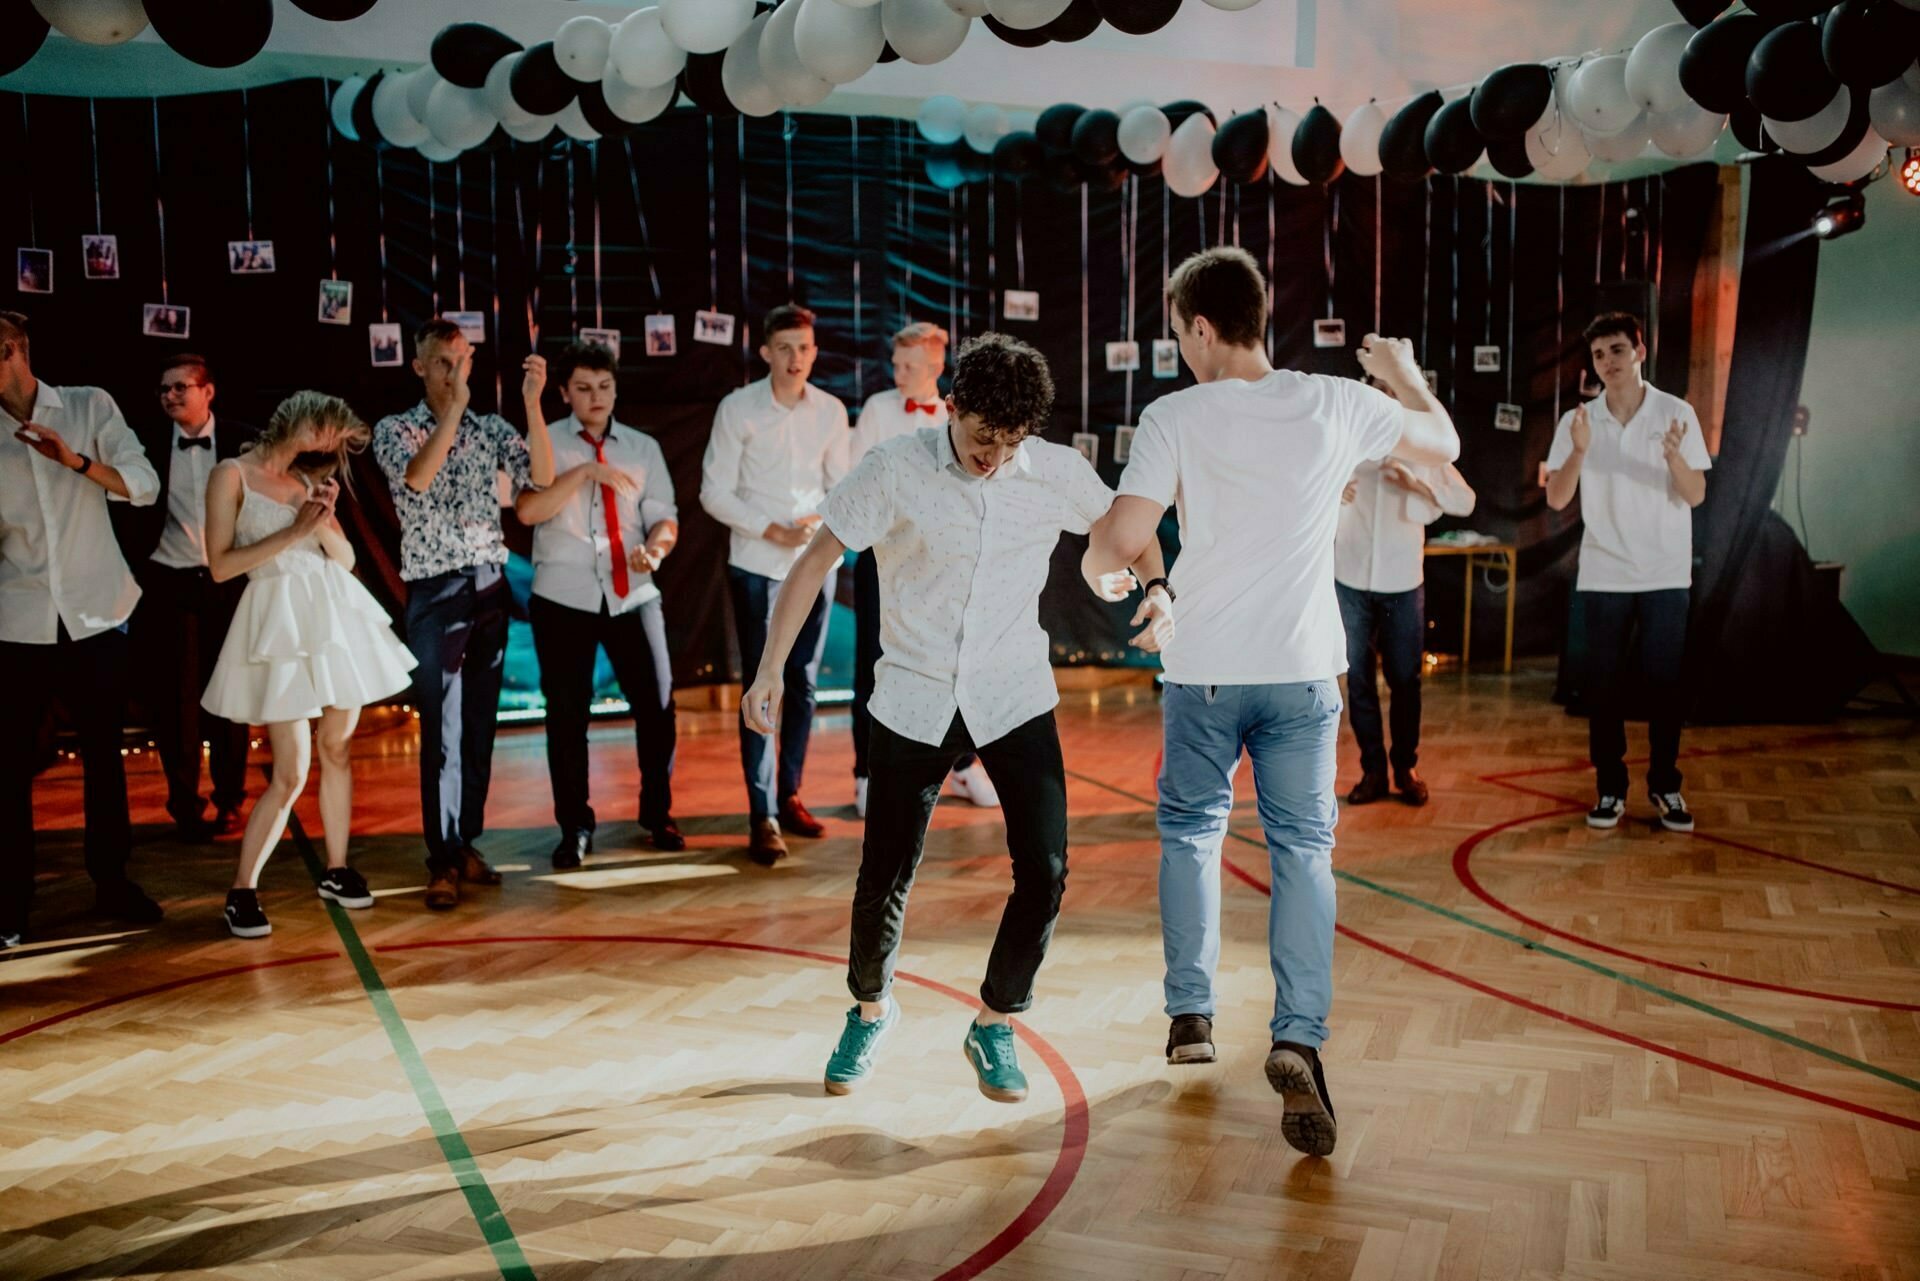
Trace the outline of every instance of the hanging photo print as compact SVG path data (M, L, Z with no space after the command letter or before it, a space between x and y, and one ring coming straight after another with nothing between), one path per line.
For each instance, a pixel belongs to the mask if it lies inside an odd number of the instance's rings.
M49 294L53 292L53 256L51 250L21 247L17 252L17 289L22 293Z
M735 334L735 318L730 314L709 310L701 310L694 313L695 323L693 337L696 342L729 347L733 343Z
M1075 432L1072 437L1072 447L1081 452L1090 464L1098 465L1098 436L1090 432Z
M345 326L351 323L352 282L330 279L319 281L319 287L317 319L321 323Z
M1494 424L1497 430L1512 432L1520 432L1523 424L1523 410L1520 405L1508 403L1496 404Z
M1173 339L1159 339L1152 342L1152 373L1155 378L1167 379L1179 377L1179 354L1178 341Z
M470 344L480 345L486 341L486 314L481 311L446 311L441 313L442 318L458 326Z
M228 241L229 269L231 274L266 274L275 272L274 242L267 240Z
M1125 372L1138 370L1140 366L1138 342L1120 341L1105 344L1106 367L1109 372Z
M644 323L646 354L650 357L669 357L677 354L677 335L674 315L658 313L646 316Z
M1113 451L1114 462L1124 464L1130 460L1131 445L1136 428L1122 425L1115 428Z
M396 323L375 323L368 326L369 335L370 363L376 367L397 367L403 364L403 348L400 325Z
M1323 318L1314 320L1313 336L1315 348L1340 348L1346 345L1344 320Z
M190 335L190 308L161 303L162 304L144 304L142 333L146 336L179 339L187 339Z
M620 330L608 328L583 328L578 331L578 339L582 342L596 344L607 348L611 353L616 364L620 361L622 335Z
M84 275L88 279L112 280L121 277L116 235L95 234L82 236L83 262Z
M1501 348L1496 345L1480 345L1473 348L1473 368L1475 372L1498 372L1501 368Z
M1017 290L1006 290L1003 299L1003 317L1008 320L1027 321L1038 321L1040 313L1040 298L1037 291Z

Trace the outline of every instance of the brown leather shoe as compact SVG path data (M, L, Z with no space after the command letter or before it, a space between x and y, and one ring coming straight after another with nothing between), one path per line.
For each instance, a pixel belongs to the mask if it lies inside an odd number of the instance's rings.
M1380 800L1388 795L1388 780L1384 773L1367 772L1345 797L1349 805L1366 805Z
M1400 795L1400 799L1407 805L1417 807L1427 804L1430 794L1428 786L1418 775L1416 770L1396 771L1395 786Z
M667 852L678 852L686 849L687 842L674 819L668 817L658 825L649 827L649 842L655 849Z
M499 886L503 879L500 873L489 865L476 847L468 846L462 850L461 880L467 884L486 886Z
M460 872L455 869L446 869L432 874L425 896L425 903L430 910L439 911L451 910L458 905L460 896Z
M770 867L787 858L789 852L775 820L770 818L753 820L750 840L749 855L755 862L763 866Z
M779 808L779 826L786 833L811 839L818 839L826 835L826 828L821 822L812 816L798 796L794 795L783 799Z

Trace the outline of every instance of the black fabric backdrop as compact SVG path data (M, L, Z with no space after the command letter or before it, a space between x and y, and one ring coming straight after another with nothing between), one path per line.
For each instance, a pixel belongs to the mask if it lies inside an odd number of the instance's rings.
M1551 653L1563 637L1578 512L1550 513L1536 479L1558 412L1573 403L1585 363L1578 330L1597 307L1652 303L1650 377L1682 390L1688 365L1691 284L1714 200L1715 172L1705 165L1623 183L1557 189L1439 177L1418 185L1346 176L1329 191L1267 183L1179 199L1151 176L1110 192L991 182L942 191L926 179L927 148L908 121L808 115L741 121L677 110L622 141L502 147L433 166L411 151L375 151L331 134L325 84L310 79L251 91L157 100L0 96L0 153L9 156L14 197L0 204L0 243L53 249L56 292L0 296L33 317L36 371L53 382L104 385L133 419L156 415L155 371L167 353L194 349L215 362L221 409L259 423L286 392L311 385L347 397L370 420L414 402L418 385L408 370L370 367L366 324L389 319L408 329L442 309L486 312L475 407L517 406L517 365L534 344L550 356L581 326L624 330L621 416L660 437L682 501L683 542L661 573L680 684L738 678L724 587L725 531L698 509L699 462L716 400L762 370L752 353L763 311L792 297L820 313L818 383L853 406L889 384L887 335L910 319L938 320L959 338L997 326L1033 342L1048 356L1061 391L1051 437L1064 443L1084 425L1099 435L1101 474L1114 481L1113 428L1185 381L1152 378L1149 340L1164 335L1163 267L1206 245L1237 240L1267 267L1276 287L1271 343L1276 364L1357 375L1350 345L1371 328L1413 338L1458 420L1479 508L1466 525L1521 544L1518 650ZM1041 611L1061 663L1125 661L1126 610L1096 603L1077 581L1079 547L1064 539ZM369 585L397 605L396 532L383 481L363 467L351 512ZM1457 647L1462 586L1444 572L1429 585L1430 649ZM163 300L193 309L189 340L142 337L141 305ZM227 273L227 240L273 239L278 269L271 276ZM120 279L83 279L81 235L119 236ZM316 322L318 281L331 275L354 283L351 326ZM732 347L692 342L692 312L710 305L741 318ZM672 313L680 352L669 359L642 355L644 316ZM1505 609L1498 580L1475 593L1484 654ZM1006 288L1038 290L1039 321L998 321ZM1141 372L1108 372L1104 344L1131 337L1143 344ZM1349 347L1315 348L1314 319L1343 319ZM1512 348L1499 373L1474 372L1473 346ZM1493 411L1504 400L1524 407L1522 431L1496 431Z

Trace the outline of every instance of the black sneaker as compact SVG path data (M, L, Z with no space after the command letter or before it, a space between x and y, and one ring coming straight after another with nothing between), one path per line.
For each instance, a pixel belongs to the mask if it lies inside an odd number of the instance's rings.
M350 867L329 869L318 884L317 891L320 897L337 903L346 908L359 909L370 908L374 903L374 898L360 873Z
M254 938L264 937L271 934L272 926L260 906L256 890L228 890L225 907L225 917L229 930L235 937Z
M1589 828L1604 829L1616 828L1625 812L1625 803L1623 798L1610 795L1602 795L1595 806L1587 813L1586 821Z
M1181 1065L1213 1063L1216 1057L1215 1049L1211 1039L1211 1018L1200 1014L1181 1014L1172 1019L1166 1053L1168 1064Z
M158 923L164 916L163 909L136 884L130 880L124 878L99 884L96 890L96 912L126 923L145 925Z
M1325 1083L1318 1050L1300 1043L1276 1041L1266 1063L1266 1074L1272 1088L1283 1097L1282 1135L1291 1147L1308 1155L1325 1157L1334 1151L1337 1136L1335 1115Z
M585 856L592 848L592 832L585 830L565 831L551 853L551 862L555 871L575 870L581 867Z
M1695 826L1693 818L1682 795L1676 791L1669 793L1649 792L1650 798L1658 812L1660 825L1668 830L1679 832L1692 832Z

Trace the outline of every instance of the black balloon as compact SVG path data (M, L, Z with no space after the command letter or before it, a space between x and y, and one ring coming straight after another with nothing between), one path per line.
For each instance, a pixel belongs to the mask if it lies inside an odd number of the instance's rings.
M1340 126L1338 120L1324 106L1317 104L1305 114L1296 129L1291 144L1291 154L1296 170L1309 182L1328 183L1337 178L1346 167L1340 153Z
M1755 47L1746 68L1747 98L1765 115L1784 121L1798 121L1816 114L1831 101L1840 84L1828 70L1822 55L1820 30L1811 21L1791 21L1766 34Z
M552 41L545 41L516 56L509 80L510 96L521 109L533 115L553 115L564 109L577 96L581 86L560 68L555 57Z
M1085 185L1085 177L1080 167L1070 154L1049 155L1044 166L1047 183L1052 189L1065 193L1075 192Z
M1434 169L1446 174L1458 174L1472 167L1486 148L1486 140L1474 126L1471 114L1471 95L1445 103L1433 116L1425 129L1424 142L1427 159Z
M372 9L379 0L293 0L295 6L313 16L324 20L343 21L359 17Z
M1675 0L1675 7L1684 21L1697 28L1704 26L1727 8L1727 0Z
M1746 0L1746 9L1772 22L1781 22L1799 19L1809 19L1833 7L1834 0Z
M1065 154L1071 152L1073 145L1073 131L1085 109L1077 104L1057 104L1041 111L1036 124L1035 133L1042 144L1050 154Z
M1419 181L1432 172L1425 146L1427 126L1445 102L1439 91L1430 91L1417 97L1394 113L1383 126L1379 141L1379 155L1383 171L1388 177L1408 181Z
M1002 175L1016 177L1037 171L1046 163L1047 154L1034 133L1025 130L1008 133L997 140L992 155L994 166Z
M953 190L967 183L967 176L961 165L962 155L968 150L963 143L930 147L925 154L923 164L929 181L936 187L943 190Z
M1893 0L1842 0L1821 23L1823 59L1829 71L1843 83L1863 90L1878 87L1900 77L1920 49L1920 13Z
M1096 168L1111 165L1119 156L1118 132L1120 117L1113 111L1100 109L1085 111L1074 124L1071 134L1071 151L1083 165Z
M1050 39L1044 27L1032 29L1019 29L1011 27L992 15L987 15L982 20L991 32L1005 43L1021 48L1036 48L1048 44Z
M1729 128L1743 147L1750 152L1771 153L1781 150L1778 144L1765 134L1759 111L1749 103L1743 102L1729 114Z
M1265 109L1254 109L1231 117L1219 127L1212 139L1211 152L1215 166L1231 181L1246 184L1257 182L1266 175L1269 163L1270 124Z
M1142 35L1156 31L1167 25L1178 12L1182 0L1097 0L1101 15L1108 24L1127 34Z
M1120 190L1132 173L1124 162L1117 161L1113 164L1102 166L1087 165L1075 158L1072 162L1079 173L1082 181L1092 190L1110 192Z
M1529 176L1533 171L1533 166L1527 155L1524 136L1490 141L1487 150L1488 159L1496 171L1507 178L1518 180Z
M1746 102L1746 70L1749 59L1759 41L1772 29L1767 21L1749 13L1733 13L1716 19L1690 37L1680 59L1679 74L1683 89L1694 102L1711 111L1728 114Z
M0 0L0 75L8 74L31 60L43 45L49 33L49 25L28 0Z
M384 77L384 72L377 71L368 78L355 99L350 112L350 119L356 135L361 142L376 147L384 144L372 112L374 92Z
M1068 8L1042 28L1050 40L1057 42L1074 42L1084 39L1100 27L1102 18L1095 0L1072 0Z
M520 52L522 47L517 41L490 26L475 22L462 22L449 25L436 34L430 46L430 61L441 78L461 87L477 90L485 85L487 75L501 58Z
M681 91L697 106L708 113L719 116L734 116L739 114L738 109L726 93L722 79L722 69L725 55L723 51L704 54L690 54L678 80Z
M602 86L599 82L583 84L578 99L584 118L602 137L618 137L633 131L640 126L614 114L606 102Z
M274 17L272 0L244 0L215 7L202 0L149 0L145 7L152 29L168 46L192 63L215 68L231 68L248 62L264 48L272 30Z
M1211 121L1218 123L1213 111L1204 104L1193 100L1179 100L1160 108L1168 120L1171 128L1176 130L1190 117L1197 114L1205 115Z
M877 60L878 64L885 64L899 60L901 54L889 43L883 43L883 48Z
M1552 98L1552 77L1547 68L1538 64L1509 64L1491 72L1470 96L1471 124L1489 141L1519 139L1541 116Z
M1850 106L1849 117L1838 138L1826 148L1816 152L1800 155L1795 157L1810 167L1834 163L1848 156L1864 139L1870 127L1869 93L1863 90L1850 90Z

